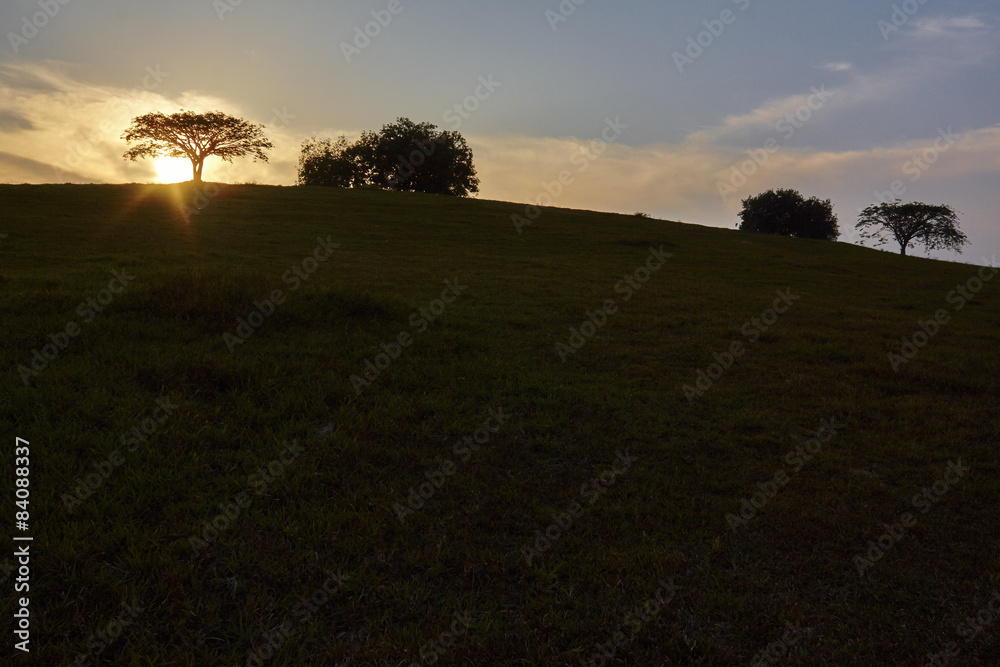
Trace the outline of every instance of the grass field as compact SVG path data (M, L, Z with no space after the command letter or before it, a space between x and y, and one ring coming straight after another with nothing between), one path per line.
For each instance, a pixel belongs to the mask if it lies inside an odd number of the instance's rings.
M12 546L2 558L3 612L10 625L17 597L30 595L30 656L5 646L14 664L77 665L737 665L1000 664L1000 558L998 450L1000 443L1000 281L982 267L900 256L838 243L787 239L613 214L547 208L518 234L511 219L524 205L387 192L221 185L185 222L193 194L183 186L51 186L0 186L0 424L6 442L0 467L12 534L32 536L29 593L13 593L18 573ZM30 442L29 528L14 530L15 437Z

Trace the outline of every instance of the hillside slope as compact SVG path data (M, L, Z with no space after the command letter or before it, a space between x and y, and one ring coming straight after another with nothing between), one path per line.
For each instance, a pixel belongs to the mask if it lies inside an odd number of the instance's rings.
M945 651L955 664L984 665L1000 662L1000 534L996 529L1000 432L999 282L988 269L895 255L843 244L772 237L612 214L547 208L518 234L511 219L524 205L400 193L224 185L185 220L194 194L182 186L66 186L0 186L0 426L9 443L0 474L13 481L15 436L30 441L31 652L46 663L183 665L636 664L920 664ZM10 555L0 571L10 591L17 573Z

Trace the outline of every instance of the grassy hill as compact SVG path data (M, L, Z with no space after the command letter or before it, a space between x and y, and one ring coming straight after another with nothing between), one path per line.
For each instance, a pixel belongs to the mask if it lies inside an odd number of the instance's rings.
M519 234L510 220L524 205L399 193L224 185L192 209L193 193L182 186L66 186L0 186L0 424L6 442L0 472L13 490L16 437L30 441L29 529L31 556L31 657L40 664L202 665L923 664L939 653L956 665L1000 663L1000 534L997 530L1000 357L1000 279L977 283L979 267L899 256L838 243L797 240L602 213L547 208ZM12 591L18 574L11 548L0 561L4 589ZM2 597L6 619L15 612L14 593Z

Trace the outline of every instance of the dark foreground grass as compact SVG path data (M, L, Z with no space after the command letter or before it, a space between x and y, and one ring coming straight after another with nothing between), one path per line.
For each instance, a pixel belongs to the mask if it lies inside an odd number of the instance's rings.
M248 186L225 186L185 223L192 193L179 186L0 186L0 420L5 446L0 466L11 533L31 536L31 655L18 654L9 633L5 654L36 664L191 665L467 665L698 664L920 665L945 652L950 664L987 665L1000 663L1000 540L998 502L1000 280L976 284L977 267L910 258L835 243L799 241L623 216L548 208L518 236L510 219L518 205L391 193ZM30 441L30 527L14 531L14 437ZM939 310L948 318L896 372L888 359ZM2 560L3 615L11 624L17 574L12 546Z

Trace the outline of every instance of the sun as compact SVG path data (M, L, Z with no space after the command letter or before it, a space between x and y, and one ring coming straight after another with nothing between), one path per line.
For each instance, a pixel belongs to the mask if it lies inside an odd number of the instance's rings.
M159 183L177 183L192 180L193 175L191 161L184 158L157 157L154 161L154 165Z

